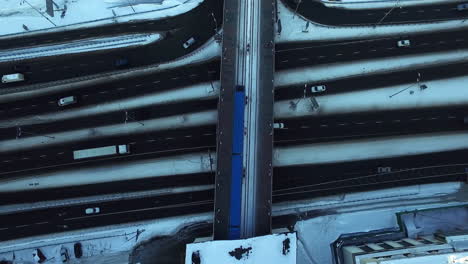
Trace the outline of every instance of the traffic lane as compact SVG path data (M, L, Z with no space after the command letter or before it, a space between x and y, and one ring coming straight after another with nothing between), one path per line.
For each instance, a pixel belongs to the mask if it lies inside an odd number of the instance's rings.
M346 78L333 81L329 81L317 83L307 83L289 86L281 87L275 90L275 100L279 100L296 99L306 97L349 92L363 90L378 88L395 85L407 84L412 88L419 89L417 79L421 85L426 81L437 80L461 76L468 74L468 62L446 65L439 65L403 71L399 70L386 73L368 75L364 76ZM326 85L326 91L312 94L311 87L315 85Z
M0 104L0 119L4 119L17 118L23 116L70 109L98 104L115 100L138 96L159 91L164 91L203 82L214 81L219 80L219 68L220 64L219 60L214 60L202 64L186 66L156 73L149 75L117 80L102 84L96 85L91 85L70 91L64 92L59 91L55 93L23 100L14 101ZM78 99L76 104L65 107L58 106L58 99L74 95Z
M86 38L100 37L121 34L146 33L150 32L171 30L182 26L193 21L202 15L211 16L207 11L207 6L212 9L213 16L221 23L222 21L222 1L216 0L206 0L190 11L177 16L152 20L148 20L137 22L122 23L103 25L96 27L92 27L63 31L38 34L31 36L24 36L16 38L4 39L0 40L0 49L6 49L14 47L20 47L46 45L71 41Z
M466 164L459 164L466 161L467 151L457 151L455 152L439 153L401 158L386 159L338 164L301 167L274 168L273 202L279 202L310 198L345 193L418 184L453 181L466 181ZM11 215L11 222L14 226L3 227L0 231L5 240L22 236L26 236L107 225L186 214L211 211L213 207L213 191L207 191L200 195L201 199L195 202L185 202L175 199L166 201L174 203L164 206L159 199L155 205L153 200L141 206L137 203L129 202L130 210L123 210L117 201L114 213L104 213L107 207L103 207L103 214L69 217L68 212L58 210L54 212L54 220L45 222L43 215L37 215L37 211L29 213L34 216L26 218L35 220L28 223L15 222L15 218L26 219L18 214ZM76 214L83 214L84 207L92 207L98 204L82 206L66 210L76 210ZM390 168L388 172L379 173L380 168ZM193 199L193 195L185 198Z
M86 75L112 71L116 69L116 61L123 58L129 61L129 67L144 66L173 60L189 53L202 46L209 39L213 36L218 25L214 23L211 14L217 8L218 4L211 6L204 5L205 15L196 18L196 21L189 21L183 26L178 27L173 34L155 43L139 47L116 49L105 51L99 51L88 53L64 55L36 59L20 62L31 67L23 72L25 76L25 81L14 83L0 84L0 88L8 87L12 88L28 84L60 80ZM0 72L3 74L8 74L16 72L13 67L19 62L12 62L0 65ZM193 37L196 39L195 43L187 48L183 48L183 43ZM197 30L202 27L204 30Z
M83 142L68 144L25 151L8 153L0 155L0 161L1 167L0 178L4 179L20 177L34 173L40 173L51 172L60 169L79 169L87 166L100 165L107 165L111 166L116 163L135 160L169 156L183 152L209 150L215 146L216 138L216 126L204 126L187 129L171 130L127 136L105 138L97 140L88 140ZM77 150L116 145L121 145L124 144L129 145L130 155L107 157L100 157L84 160L74 160L73 155L73 151Z
M162 195L133 199L108 202L85 204L81 205L57 207L22 212L10 214L0 214L2 220L0 224L0 230L6 228L13 228L19 226L34 224L44 222L63 222L72 221L80 219L98 218L112 215L116 216L125 212L149 210L160 207L165 207L167 208L179 205L183 203L190 203L210 199L213 195L214 190L201 191Z
M165 177L161 177L111 182L99 184L88 185L84 185L62 188L55 188L31 191L24 191L12 193L0 193L0 205L4 205L26 203L31 203L39 201L51 201L59 199L79 199L84 197L109 194L124 193L139 191L155 190L160 188L185 187L214 184L214 173L198 173L200 174L174 175Z
M144 107L130 110L122 109L120 111L107 113L90 117L88 116L56 122L47 122L40 124L17 126L13 123L9 128L4 128L0 134L0 140L4 140L21 138L35 136L42 136L50 138L52 134L60 132L77 130L87 128L101 127L101 126L122 124L123 125L127 123L136 122L144 126L146 120L161 118L195 112L200 112L215 109L217 105L217 99L211 99L209 100L202 100L171 104L156 106ZM40 117L32 116L31 118L42 118Z
M344 115L322 117L279 120L274 121L285 124L283 129L276 129L274 134L275 146L296 145L324 142L329 142L364 138L369 139L377 137L404 135L408 135L422 133L454 131L468 129L468 123L463 122L468 116L468 108L436 108L432 109L378 112L368 113L352 113Z
M24 74L25 81L13 83L1 83L0 88L4 88L8 87L12 88L29 84L61 80L88 75L114 71L120 69L116 65L118 60L123 59L128 60L129 64L124 67L129 68L144 66L173 60L189 53L200 47L214 34L208 30L199 32L194 36L193 30L186 27L170 37L149 45L130 48L123 48L85 53L65 55L34 59L30 61L24 61L20 64L27 65L29 69L22 71L17 71L13 68L19 63L12 63L0 65L0 72L3 74L9 74L19 72ZM191 37L198 39L192 46L185 48L181 45ZM200 27L204 27L203 23L199 23Z
M424 6L415 6L386 9L362 10L351 10L326 7L323 3L314 1L282 0L288 7L308 19L321 24L330 25L374 25L394 23L408 23L422 21L447 20L452 19L462 19L468 16L466 12L457 11L457 4L432 5Z
M361 161L310 166L302 166L278 168L274 168L274 202L324 196L336 194L374 190L403 186L441 182L456 181L466 182L468 163L467 157L468 149L459 151L444 152L421 155Z
M178 203L166 206L154 206L150 208L139 210L135 210L123 211L115 213L102 214L86 217L79 217L53 221L44 221L26 225L21 225L13 227L0 229L0 240L3 241L36 235L61 232L114 224L120 224L139 221L177 216L186 215L211 211L213 208L213 195L206 195L206 199L202 200L187 202L181 201Z
M372 40L347 43L332 44L324 46L320 45L277 51L275 54L275 70L281 70L291 68L303 67L309 65L315 65L329 63L350 61L367 59L419 54L424 53L445 51L447 50L462 49L468 47L468 31L464 31L451 34L430 35L404 36L394 39ZM397 42L400 40L409 40L411 43L409 47L398 47Z

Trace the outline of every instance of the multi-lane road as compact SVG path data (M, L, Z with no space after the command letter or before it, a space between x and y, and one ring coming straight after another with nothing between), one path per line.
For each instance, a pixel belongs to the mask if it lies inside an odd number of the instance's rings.
M191 100L112 111L53 122L40 118L54 112L73 111L103 104L202 83L215 83L220 79L219 60L126 79L110 80L106 83L51 93L14 101L3 101L0 105L0 151L4 142L35 137L50 140L57 133L89 128L89 139L71 139L62 144L54 144L18 151L12 150L0 152L0 179L9 179L60 171L76 171L97 166L111 168L116 165L202 151L216 154L216 125L212 124L181 128L170 126L140 133L95 137L100 126L138 123L142 128L148 120L203 111L216 111L217 96L204 100ZM163 32L164 39L157 43L143 47L0 64L0 73L11 73L15 65L27 66L26 85L115 70L114 61L120 58L128 58L131 67L155 64L182 56L204 44L220 28L222 1L208 0L189 13L168 19L84 29L0 41L0 48L42 45L99 36L143 32ZM466 180L466 150L328 164L279 167L274 169L274 201L278 202L353 191L432 182ZM24 210L16 213L0 213L0 241L12 238L191 213L212 211L213 205L213 189L203 191L163 195L120 201L95 202L67 207L60 206L49 209ZM465 107L447 107L442 108L364 113L353 112L343 115L277 119L284 127L275 131L274 143L276 147L326 142L338 142L354 139L376 139L380 137L466 130L468 111ZM402 55L410 55L467 48L466 30L455 31L421 35L408 35L379 39L366 39L349 42L318 42L278 45L276 51L276 71L295 68ZM170 188L214 184L214 172L111 182L89 185L0 194L0 205L45 201ZM312 94L307 83L277 88L275 101L300 99L393 85L428 81L466 75L468 70L466 62L339 79L322 83L328 87L324 93ZM389 10L369 10L355 11L326 8L315 1L302 1L296 12L319 23L336 25L351 24L375 24ZM454 5L397 8L387 16L381 23L405 23L409 21L456 19L465 16L454 9ZM131 155L77 161L73 159L73 150L121 144L129 144ZM78 103L65 108L57 105L58 98L75 95ZM192 36L196 36L197 43L189 49L184 49L181 44ZM397 40L411 40L411 48L397 48ZM100 207L100 213L86 214L85 209ZM21 86L26 83L12 84L0 84L0 88ZM294 1L288 1L289 6L296 9ZM40 121L28 121L30 117Z
M316 1L284 0L282 1L292 10L314 22L327 25L369 25L392 24L398 23L402 24L420 22L425 22L467 18L468 14L457 10L457 3L451 3L439 5L433 5L413 6L401 7L395 4L395 8L380 9L352 10L326 7L323 3Z
M203 45L208 39L214 35L219 28L222 14L222 2L215 0L206 0L190 12L171 18L131 24L120 24L96 28L74 30L64 33L57 33L43 34L32 37L0 40L0 48L23 47L57 43L60 43L74 39L81 39L99 36L103 31L105 36L109 34L117 34L146 32L161 33L163 38L155 43L144 46L93 52L84 54L63 55L16 62L0 63L0 73L5 74L17 72L15 66L20 66L26 82L15 84L6 84L0 83L0 88L14 87L26 84L30 84L67 79L75 77L117 70L116 61L120 59L128 60L128 67L137 67L169 61L187 54ZM183 47L183 43L192 37L196 39L195 43L187 49Z

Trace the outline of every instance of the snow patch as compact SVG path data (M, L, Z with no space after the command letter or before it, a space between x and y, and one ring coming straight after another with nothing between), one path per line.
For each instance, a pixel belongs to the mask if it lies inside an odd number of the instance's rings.
M94 27L108 24L129 22L138 20L159 19L178 15L190 11L199 5L204 0L184 0L130 1L119 2L113 1L79 0L54 0L54 17L49 16L46 12L46 0L0 0L0 35L9 35L5 37L12 37L16 34L26 33L29 34L68 30L86 27Z
M185 264L216 264L220 263L227 264L254 264L258 263L281 264L296 264L296 233L286 233L284 234L276 234L240 240L230 240L212 241L200 243L187 244L185 259Z

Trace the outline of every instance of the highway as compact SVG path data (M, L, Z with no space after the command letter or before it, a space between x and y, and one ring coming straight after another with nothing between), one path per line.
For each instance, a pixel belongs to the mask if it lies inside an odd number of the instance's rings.
M56 112L72 111L138 97L145 97L157 92L167 92L193 85L219 82L221 74L219 59L200 64L186 66L145 76L122 79L110 79L106 84L93 85L0 104L0 124L6 120L12 124L0 126L0 179L11 179L71 171L75 172L116 168L133 163L153 163L156 159L195 153L216 153L217 127L210 121L200 125L186 116L203 113L216 117L217 96L201 100L173 101L156 105L146 105L52 122L45 120L18 125L15 121ZM158 43L145 47L33 60L19 63L28 67L26 84L32 84L115 70L114 61L120 58L128 58L132 67L155 64L182 56L196 49L213 36L216 26L211 13L222 22L222 1L208 0L192 11L178 17L162 20L116 25L0 41L0 48L10 47L16 40L19 46L39 45L112 34L162 31L171 33ZM358 191L444 181L466 181L468 164L466 157L468 149L436 153L411 155L394 158L379 158L310 165L289 165L273 168L273 202L281 202ZM375 111L276 119L283 127L274 131L274 148L301 146L313 143L341 143L351 139L376 141L383 137L444 132L467 131L468 107L447 105L443 107L399 110L395 111ZM214 190L172 194L121 201L94 203L4 214L0 210L0 241L14 238L186 214L213 211ZM467 48L467 30L423 35L406 35L394 38L372 39L340 43L317 43L277 45L275 70L279 71L315 65L353 61L358 66L360 60L461 49ZM215 184L215 176L211 167L209 172L125 180L77 186L8 193L0 193L0 205L78 198L98 195ZM327 88L326 92L313 94L307 88L311 83L277 87L274 97L276 101L295 100L403 84L415 84L417 77L422 82L467 75L468 62L440 65L355 77L349 77L323 83ZM386 10L353 11L325 8L313 1L302 1L297 12L316 22L333 25L376 24ZM400 23L430 19L460 19L462 14L453 10L454 5L397 8L381 23ZM73 151L82 149L127 144L131 151L129 155L116 156L78 161L73 159ZM57 100L70 95L76 96L79 103L66 107L58 107ZM196 32L197 43L188 50L182 48L182 43L194 34ZM9 73L17 63L0 64L0 73ZM403 39L411 39L412 47L398 48L396 42ZM84 209L100 207L101 213L86 215ZM7 87L18 87L23 84L0 84L0 89ZM82 138L74 137L73 131L81 131ZM33 137L38 146L32 147ZM53 137L59 133L66 138ZM287 0L294 9L293 0ZM313 17L307 16L313 8ZM168 121L173 115L177 121ZM103 127L113 131L107 134Z
M314 22L326 25L362 25L397 24L436 21L467 18L468 14L464 12L457 11L457 4L453 3L440 5L412 6L408 7L398 7L390 9L358 10L350 10L334 8L328 8L322 3L315 1L280 0L284 2L290 9L297 13Z
M185 55L199 47L215 34L218 25L215 21L222 21L222 2L218 0L207 0L190 12L167 20L151 21L127 26L113 25L107 31L117 34L127 31L129 27L136 32L140 32L137 26L142 26L143 30L147 30L148 25L155 27L153 32L164 31L165 38L155 43L141 47L117 49L108 51L99 51L90 53L51 57L18 62L0 63L0 71L1 75L17 72L13 68L18 65L24 68L23 72L26 81L18 83L0 84L0 88L21 86L22 85L67 79L80 76L117 70L116 61L123 58L129 61L128 67L137 67L169 61ZM38 41L45 38L52 43L54 39L58 41L63 41L63 35L59 33L53 33L38 37L34 37L32 41L39 45ZM0 40L0 47L9 47L21 45L16 43L15 40ZM196 42L187 49L183 48L182 44L192 37L196 38ZM96 35L103 29L89 29L91 35ZM79 30L81 34L70 32L74 36L79 36L85 34L86 30ZM31 40L24 42L31 45ZM207 30L196 30L201 27ZM168 30L172 33L167 34Z
M325 165L276 168L274 172L273 199L274 203L336 194L357 190L361 191L417 184L452 181L466 181L468 164L464 157L468 154L467 150L445 153L439 153L409 157L371 160L364 162L356 162ZM54 232L61 232L71 230L151 219L163 218L170 216L212 211L214 190L204 191L166 195L112 202L84 204L74 206L58 207L1 215L0 236L2 241L15 238ZM193 184L214 183L214 175L199 175L198 182ZM100 207L100 213L87 215L84 209ZM107 190L114 188L117 184L113 183L108 186ZM133 188L139 184L132 183ZM15 196L21 198L21 193Z
M302 44L304 43L281 44L277 46L276 53L276 70L281 70L289 68L299 67L337 62L341 62L377 58L382 58L403 55L417 54L466 48L468 45L468 30L460 30L462 31L442 32L418 35L409 35L405 34L397 37L393 37L378 39L365 39L356 41L342 42L310 43ZM410 40L412 46L408 47L398 47L397 42L401 40Z
M305 84L278 87L275 92L275 100L285 100L289 99L300 98L304 96L304 89L306 84L308 88L313 85L326 85L326 91L322 93L318 93L312 94L310 89L306 89L305 94L307 96L317 96L364 90L368 90L380 87L385 87L394 85L411 84L415 85L419 74L421 83L428 81L449 78L466 75L468 72L467 68L468 64L467 62L445 65L428 66L421 68L415 68L408 70L398 70L382 73L363 76L351 76L336 80L319 83L303 83Z

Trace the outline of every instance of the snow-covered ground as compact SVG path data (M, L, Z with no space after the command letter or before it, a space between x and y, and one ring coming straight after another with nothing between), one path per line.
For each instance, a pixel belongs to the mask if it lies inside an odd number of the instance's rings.
M298 202L286 202L275 206L274 214L297 213L310 211L313 213L308 220L298 221L293 230L297 232L298 242L298 264L314 263L332 263L332 258L330 246L341 234L345 234L387 229L399 229L396 213L401 212L435 208L468 205L468 199L466 195L467 185L463 183L439 183L433 184L394 188L368 192L339 195L328 197L324 197ZM322 216L313 217L314 212L323 212Z
M374 159L389 158L433 153L447 151L452 151L468 149L468 144L464 144L468 139L468 134L464 131L453 132L418 134L407 136L396 136L388 137L331 142L292 146L275 148L273 154L273 165L278 167L289 166L327 164Z
M128 263L128 253L138 244L155 236L171 235L186 224L210 221L212 217L211 214L200 214L198 215L191 215L180 218L168 218L125 224L73 231L55 235L46 235L19 239L12 241L0 242L0 261L3 259L11 260L14 254L17 264L36 264L33 260L32 256L33 250L39 248L49 260L47 263L61 263L60 250L63 247L67 248L70 255L73 257L73 244L77 242L81 243L83 247L83 256L81 260L73 259L77 263L102 263L115 264L114 262L97 262L100 261L105 261L109 256L112 260L114 255L125 252L127 257L124 262L115 263ZM93 257L93 262L83 262L90 257Z
M153 19L159 19L184 13L191 10L200 4L204 0L133 0L129 1L99 0L53 0L56 4L54 7L54 17L49 16L46 12L46 0L0 0L0 35L8 35L27 32L31 33L38 32L45 29L62 31L82 27L89 27L115 23L120 23L138 20Z
M452 106L454 107L468 105L468 90L465 89L468 76L464 76L453 78L436 80L417 83L410 83L373 89L340 93L315 97L316 101L319 105L318 109L313 108L314 103L308 98L301 98L290 100L279 101L275 103L274 108L275 118L279 119L312 116L324 116L338 114L365 112L388 111L403 109L419 109L433 107ZM425 89L421 90L420 85L424 85Z
M333 8L338 8L354 10L363 10L370 9L387 8L391 9L392 8L407 7L420 6L435 5L448 4L453 3L455 7L458 3L463 3L467 0L337 0L333 1L325 0L320 1L325 4L325 6Z
M403 187L374 191L331 196L299 201L281 203L273 206L273 216L294 215L309 211L330 212L322 216L309 217L296 223L294 228L297 233L298 243L297 264L322 263L331 263L331 255L330 244L337 239L340 234L344 233L363 232L388 228L398 228L398 223L395 214L399 212L453 206L467 205L466 185L462 183L440 183L434 184ZM211 222L213 217L211 213L168 218L118 225L66 232L54 235L45 235L0 242L0 259L11 260L14 254L17 261L32 261L32 251L38 247L51 260L46 263L60 263L60 250L63 246L72 252L74 243L80 241L83 245L83 256L80 263L91 263L85 260L92 255L94 263L113 263L111 262L100 262L112 257L116 254L130 252L135 246L156 236L172 235L185 225L203 222Z
M185 260L185 264L193 264L193 258L197 257L205 264L256 264L260 263L277 264L296 264L296 246L297 242L295 233L284 233L282 234L275 234L239 240L222 240L188 244L186 248Z
M90 52L94 51L105 50L127 47L133 47L150 44L160 40L162 36L161 34L154 33L150 34L141 34L121 35L113 37L107 37L95 39L90 39L74 41L63 44L50 45L27 48L16 49L0 50L0 63L17 60L22 60L52 56Z
M310 21L291 10L281 1L277 1L279 18L281 25L281 32L276 34L276 43L296 42L319 41L349 40L365 38L378 38L386 36L401 36L419 34L426 34L430 32L460 30L468 27L468 20L459 20L443 21L430 23L400 24L396 25L362 26L329 26L323 25ZM276 23L276 30L278 33L278 23Z

